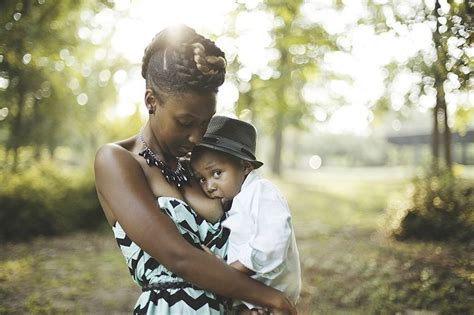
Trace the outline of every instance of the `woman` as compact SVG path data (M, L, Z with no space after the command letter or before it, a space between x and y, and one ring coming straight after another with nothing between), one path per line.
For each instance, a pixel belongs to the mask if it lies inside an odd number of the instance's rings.
M166 29L157 34L145 51L142 68L142 74L146 81L145 101L149 114L149 120L136 137L105 145L98 150L95 161L96 186L102 208L124 255L133 278L142 288L143 292L136 304L134 314L224 314L228 301L220 295L267 307L270 311L286 314L296 314L293 304L280 292L265 286L231 268L214 256L203 251L200 245L205 245L218 256L225 255L227 235L221 228L219 218L208 217L206 211L220 206L218 202L206 198L197 184L191 182L188 171L179 158L186 156L201 139L209 121L215 112L217 88L224 82L226 64L223 52L211 41L198 34L189 27L181 26ZM184 200L206 205L197 215Z

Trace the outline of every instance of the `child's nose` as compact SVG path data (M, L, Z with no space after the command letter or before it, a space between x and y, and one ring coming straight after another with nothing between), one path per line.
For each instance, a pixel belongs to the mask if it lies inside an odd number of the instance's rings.
M215 185L213 185L213 183L209 181L208 181L207 185L207 189L208 193L211 193L217 190L216 189Z

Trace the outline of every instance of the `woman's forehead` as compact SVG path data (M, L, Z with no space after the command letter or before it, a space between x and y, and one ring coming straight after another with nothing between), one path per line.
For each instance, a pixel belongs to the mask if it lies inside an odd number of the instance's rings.
M216 106L216 98L215 93L210 93L205 94L197 93L187 93L176 96L169 97L166 103L167 109L173 111L175 115L185 116L190 116L203 119L208 119L215 114Z

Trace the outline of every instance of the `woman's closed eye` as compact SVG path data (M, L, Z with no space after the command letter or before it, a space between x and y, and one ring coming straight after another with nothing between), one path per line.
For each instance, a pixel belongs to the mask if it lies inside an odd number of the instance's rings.
M188 127L192 125L193 123L193 121L189 119L177 119L178 124L184 127Z

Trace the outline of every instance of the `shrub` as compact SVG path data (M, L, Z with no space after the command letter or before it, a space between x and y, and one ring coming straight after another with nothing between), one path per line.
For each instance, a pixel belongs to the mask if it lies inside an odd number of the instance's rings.
M474 239L474 184L460 178L445 170L436 172L426 169L421 175L415 177L409 185L404 195L393 197L387 210L389 227L389 232L398 239L447 240L469 241Z
M0 240L24 240L39 235L51 235L60 234L79 229L91 229L96 228L104 222L103 216L98 201L95 189L92 171L64 170L43 162L43 164L34 165L28 169L14 173L5 173L0 176L1 185L0 190Z

